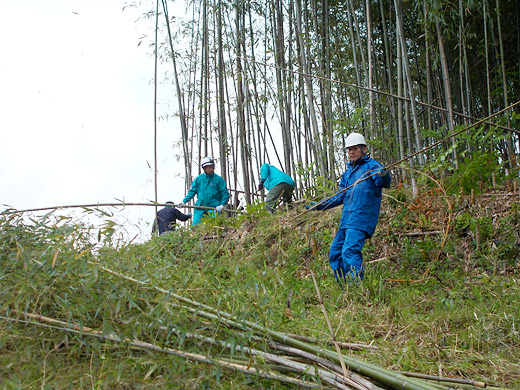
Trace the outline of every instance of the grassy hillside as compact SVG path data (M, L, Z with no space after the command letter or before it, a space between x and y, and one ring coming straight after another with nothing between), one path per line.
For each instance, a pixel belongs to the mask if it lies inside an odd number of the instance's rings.
M324 366L306 357L291 358L291 350L280 349L284 342L336 362L336 373L343 362L353 371L375 370L379 374L404 372L462 379L467 382L457 385L411 378L404 388L478 388L478 384L511 389L520 388L520 303L518 239L520 222L518 196L504 189L475 196L447 197L433 190L413 200L403 188L390 190L384 198L377 234L364 247L366 274L363 284L340 290L328 266L327 253L340 217L341 207L327 212L304 212L302 203L272 217L259 205L250 206L247 213L230 219L222 216L194 230L182 229L137 245L111 249L106 230L98 238L107 241L103 247L93 245L91 228L49 215L26 224L18 216L3 214L0 223L0 382L3 389L36 388L48 389L77 388L121 389L172 388L266 389L321 386L341 388L310 369ZM399 384L389 384L369 376L366 388L401 388ZM342 349L342 358L335 354L330 327ZM303 372L296 364L306 364Z

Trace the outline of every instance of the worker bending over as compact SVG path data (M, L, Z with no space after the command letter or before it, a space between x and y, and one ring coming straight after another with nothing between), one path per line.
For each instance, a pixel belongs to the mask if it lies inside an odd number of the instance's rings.
M274 211L280 198L281 198L284 203L290 203L296 182L288 175L272 165L266 163L261 166L260 175L260 181L257 190L259 191L264 187L268 190L266 202L266 207L269 213L274 213Z

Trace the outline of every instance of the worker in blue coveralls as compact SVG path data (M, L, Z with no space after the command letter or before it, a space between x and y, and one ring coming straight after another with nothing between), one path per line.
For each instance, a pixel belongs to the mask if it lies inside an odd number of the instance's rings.
M204 157L201 162L203 173L195 178L189 191L179 206L182 207L197 194L196 206L214 207L215 211L211 210L195 209L193 215L193 225L197 225L205 214L214 216L221 213L229 199L229 193L225 181L214 172L215 168L215 163L210 157Z
M290 176L272 165L266 163L261 166L260 175L260 181L257 190L260 191L264 186L268 191L266 202L266 207L269 213L274 213L274 211L280 198L281 198L284 203L290 203L296 183Z
M349 161L346 172L342 176L339 187L339 191L333 196L317 204L313 209L324 210L343 204L343 210L338 231L330 247L329 256L330 265L338 282L342 285L345 281L350 283L362 280L364 276L362 249L366 239L371 237L375 230L378 220L382 195L382 188L390 187L391 175L383 168L382 164L366 155L367 146L364 136L358 133L351 133L346 140L346 146L348 150Z
M190 213L185 214L180 211L174 207L174 203L168 200L165 207L157 211L157 215L152 228L152 233L158 230L160 236L161 235L168 231L174 231L176 227L176 220L185 221L189 220L193 215Z

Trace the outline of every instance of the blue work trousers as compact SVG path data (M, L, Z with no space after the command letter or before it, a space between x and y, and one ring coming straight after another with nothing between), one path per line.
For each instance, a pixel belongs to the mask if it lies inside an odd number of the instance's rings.
M362 280L364 276L364 271L362 253L362 249L366 239L370 237L366 232L355 229L348 228L346 229L339 229L331 245L329 253L329 262L337 280L341 285L344 281L351 283L357 281Z
M198 225L201 221L201 220L204 216L208 216L212 218L213 218L220 214L213 210L195 209L193 213L193 220L192 225Z

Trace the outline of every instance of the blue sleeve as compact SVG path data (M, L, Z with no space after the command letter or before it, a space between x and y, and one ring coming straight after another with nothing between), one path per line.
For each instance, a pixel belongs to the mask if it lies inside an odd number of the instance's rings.
M189 216L184 214L180 211L178 209L174 209L173 212L174 212L174 216L176 220L185 221L189 220L190 218Z
M390 187L391 181L391 176L389 172L388 171L386 175L382 177L377 174L371 176L371 178L376 186L376 187L381 188L386 188ZM378 165L378 166L374 168L371 172L371 174L377 172L381 169L383 169L383 165Z
M198 183L198 176L193 182L191 187L186 196L183 200L182 202L185 203L189 202L197 193Z

